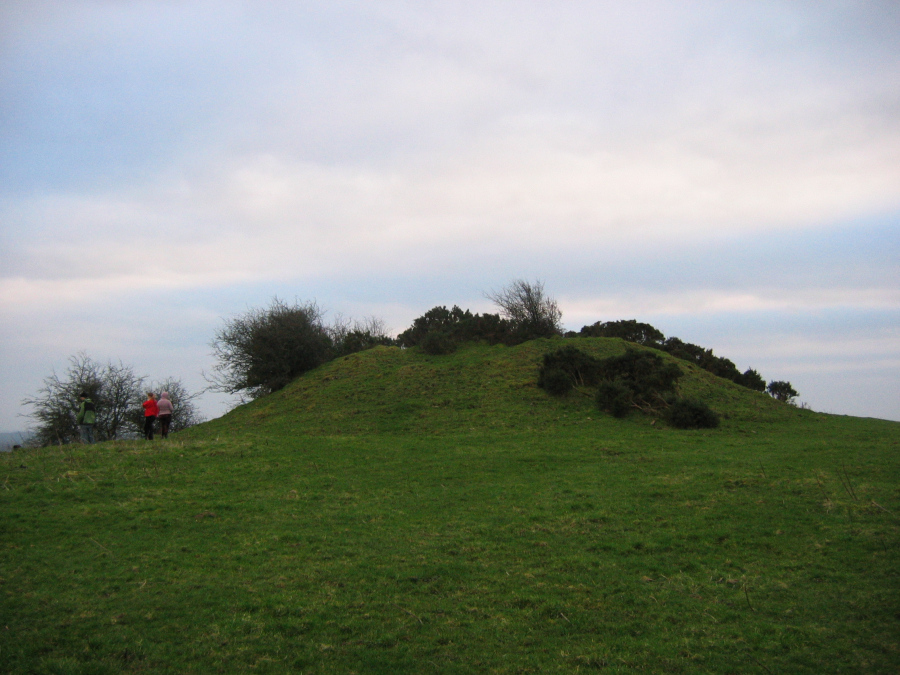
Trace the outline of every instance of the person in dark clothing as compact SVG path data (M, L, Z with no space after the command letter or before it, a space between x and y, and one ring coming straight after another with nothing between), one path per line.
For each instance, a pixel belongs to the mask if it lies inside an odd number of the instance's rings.
M88 444L94 444L94 439L93 428L96 421L96 409L94 404L86 392L82 392L79 396L80 404L77 416L77 421L82 442Z
M152 441L154 432L154 425L158 415L158 407L155 396L152 392L148 392L148 399L142 405L144 409L144 425L143 432L146 439Z

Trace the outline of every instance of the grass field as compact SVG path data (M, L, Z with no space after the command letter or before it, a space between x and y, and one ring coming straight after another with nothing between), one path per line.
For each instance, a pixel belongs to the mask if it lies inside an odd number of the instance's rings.
M522 673L526 672L895 673L900 669L900 423L800 411L685 366L684 392L707 401L726 418L717 430L675 431L642 416L619 421L598 413L584 392L553 400L534 385L540 356L553 342L539 341L515 347L471 347L451 356L429 357L412 350L379 348L328 364L277 393L164 442L124 442L21 451L0 456L0 671L12 673ZM596 339L577 342L601 356L622 351L621 341Z

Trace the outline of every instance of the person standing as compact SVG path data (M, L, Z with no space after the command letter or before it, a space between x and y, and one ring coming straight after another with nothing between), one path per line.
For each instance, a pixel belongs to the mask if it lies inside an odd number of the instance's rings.
M154 432L154 425L158 415L158 407L155 396L152 392L148 392L148 399L142 405L144 409L144 427L143 432L146 439L152 441Z
M168 434L174 407L169 398L169 392L162 392L159 401L157 402L158 414L158 418L160 425L160 434L163 439L168 438Z
M86 392L82 392L79 396L80 404L77 416L77 421L82 442L88 444L94 444L93 428L96 421L96 412L95 405Z

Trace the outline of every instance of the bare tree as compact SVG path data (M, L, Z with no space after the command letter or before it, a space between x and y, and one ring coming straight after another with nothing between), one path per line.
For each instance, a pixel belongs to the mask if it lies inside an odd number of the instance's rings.
M359 319L346 319L339 313L327 330L332 342L332 354L337 357L365 350L380 345L390 346L396 344L382 319L374 316L366 317Z
M494 302L501 310L501 315L510 321L515 332L523 339L530 339L540 337L549 337L561 334L561 322L562 314L555 300L545 295L543 281L530 282L518 278L499 291L486 292L484 296Z
M164 392L169 393L169 399L173 406L173 410L170 429L171 432L176 432L201 423L206 420L198 410L194 402L200 394L196 392L192 395L180 380L170 376L158 382L154 381L149 389L159 395Z
M95 430L99 440L113 439L132 432L130 421L140 409L143 377L135 375L132 367L121 363L101 365L93 360L84 352L79 352L69 358L70 365L63 377L54 372L44 380L44 385L34 397L23 400L23 405L31 406L32 412L26 415L35 421L34 435L35 443L42 446L74 442L79 436L76 415L79 394L83 392L94 401L97 411Z

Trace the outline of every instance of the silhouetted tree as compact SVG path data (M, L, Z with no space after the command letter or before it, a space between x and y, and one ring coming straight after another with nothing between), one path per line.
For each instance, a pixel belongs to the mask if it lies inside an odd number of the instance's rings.
M35 444L42 446L75 442L79 437L76 417L79 393L84 392L95 402L96 412L95 434L98 440L110 440L135 433L132 422L139 412L144 378L136 375L132 367L121 363L99 364L82 351L69 358L69 367L63 377L54 372L44 380L44 385L34 397L23 400L23 405L31 406L32 412L28 414L36 423L33 431Z
M227 320L211 342L214 357L218 360L212 374L207 376L212 390L254 399L282 388L295 378L327 361L332 355L332 339L322 321L323 313L314 302L288 304L275 297L268 308L251 309L244 314Z
M542 337L550 337L562 334L561 325L562 314L555 300L545 294L543 281L530 282L518 278L499 291L488 292L484 295L502 309L500 314L511 323L513 331L520 340L526 340Z
M780 401L788 403L792 403L794 398L798 396L798 392L791 386L790 382L784 381L770 381L766 390L770 395Z

